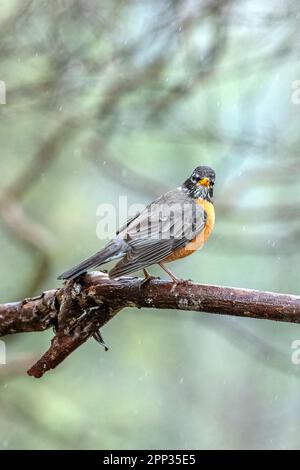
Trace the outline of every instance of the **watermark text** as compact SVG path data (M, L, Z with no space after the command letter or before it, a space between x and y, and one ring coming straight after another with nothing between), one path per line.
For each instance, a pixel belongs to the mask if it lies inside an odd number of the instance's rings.
M0 104L6 104L6 85L4 81L0 80Z
M4 341L2 340L0 340L0 365L5 365L6 363L6 346Z

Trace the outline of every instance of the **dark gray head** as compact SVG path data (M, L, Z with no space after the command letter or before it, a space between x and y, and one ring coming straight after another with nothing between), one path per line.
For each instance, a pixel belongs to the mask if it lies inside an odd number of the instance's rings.
M199 166L194 170L189 178L185 181L183 185L183 189L186 189L191 197L196 199L201 198L209 200L213 199L213 189L215 181L215 173L213 169L209 167L205 166Z

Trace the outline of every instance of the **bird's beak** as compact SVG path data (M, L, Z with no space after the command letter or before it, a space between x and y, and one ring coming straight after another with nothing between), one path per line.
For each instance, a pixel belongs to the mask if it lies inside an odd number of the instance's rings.
M209 178L204 178L200 180L197 183L198 186L204 186L209 187L211 186L211 182Z

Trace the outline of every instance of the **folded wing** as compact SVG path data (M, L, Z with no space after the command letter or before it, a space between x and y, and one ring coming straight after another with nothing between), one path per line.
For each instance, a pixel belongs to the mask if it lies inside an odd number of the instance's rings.
M147 267L162 261L176 250L184 247L199 235L203 230L205 226L205 212L203 208L195 203L191 198L177 189L168 193L160 198L150 205L130 223L123 231L119 232L118 237L122 237L128 246L127 252L121 261L119 261L109 274L112 278L121 276Z

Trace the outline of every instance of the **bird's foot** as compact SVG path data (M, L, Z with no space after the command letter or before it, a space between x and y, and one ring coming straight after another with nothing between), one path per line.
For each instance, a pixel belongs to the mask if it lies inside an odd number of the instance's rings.
M144 277L146 278L142 281L141 285L142 287L149 283L151 280L155 280L160 279L159 277L150 275L146 269L143 269Z
M141 287L142 287L148 284L150 281L155 280L160 280L160 277L159 276L155 276L149 275L143 279L141 283Z
M188 284L192 283L194 281L191 279L179 279L179 282L181 285Z
M189 284L193 282L192 279L185 279L174 277L176 276L171 276L173 283L174 284L182 285Z

